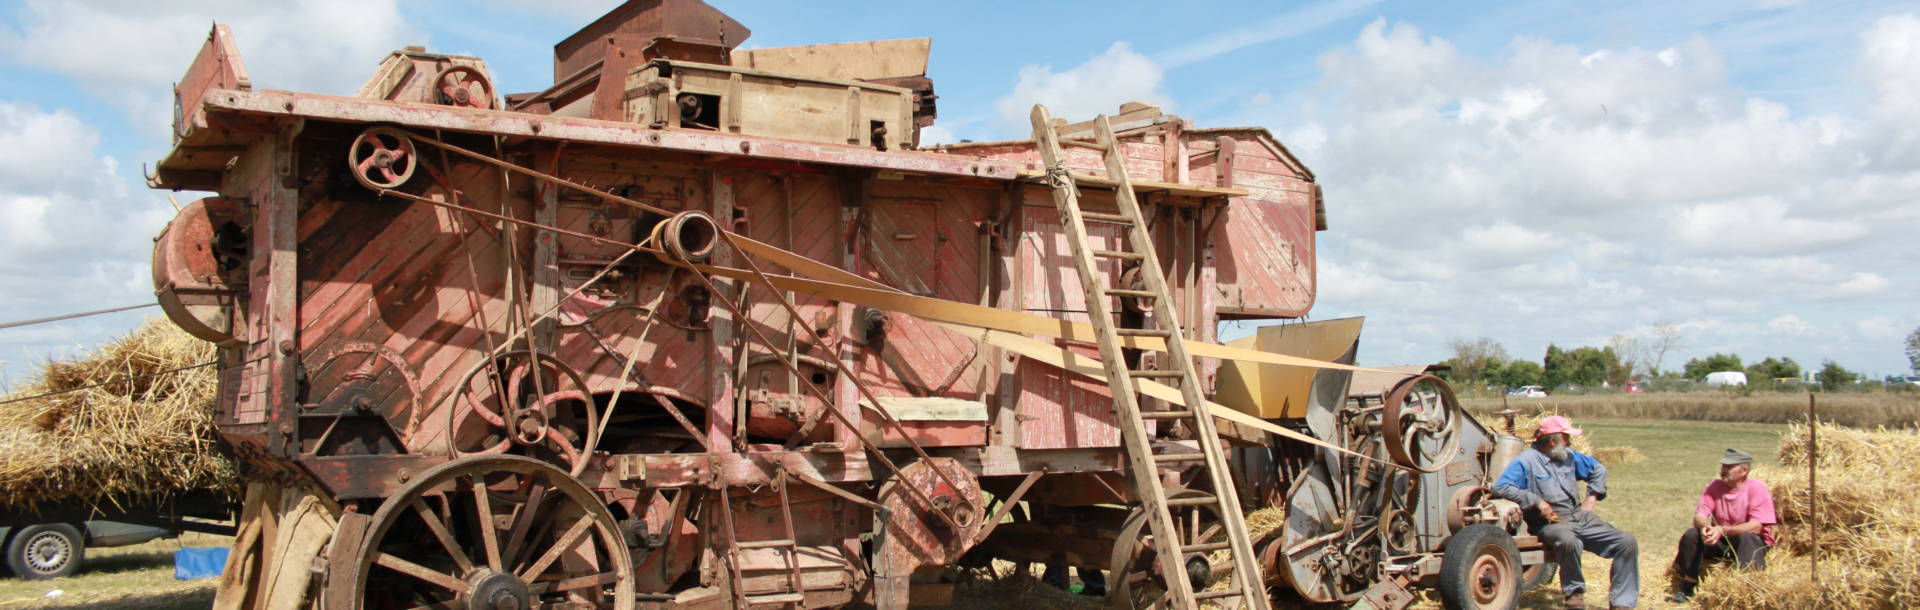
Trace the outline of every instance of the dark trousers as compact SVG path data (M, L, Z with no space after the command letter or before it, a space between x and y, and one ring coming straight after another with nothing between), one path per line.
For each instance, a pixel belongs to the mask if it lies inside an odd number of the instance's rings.
M1723 561L1731 558L1737 566L1745 568L1764 569L1766 554L1770 548L1758 533L1744 533L1731 536L1724 536L1714 545L1706 545L1700 528L1695 527L1687 530L1681 538L1673 567L1677 574L1698 582L1704 562Z

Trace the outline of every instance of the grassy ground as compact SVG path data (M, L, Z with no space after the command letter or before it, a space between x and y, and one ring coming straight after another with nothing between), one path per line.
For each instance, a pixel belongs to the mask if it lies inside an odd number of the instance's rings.
M1776 450L1784 426L1771 424L1615 419L1575 419L1576 425L1588 431L1596 447L1625 445L1638 448L1648 459L1638 463L1609 465L1610 497L1594 510L1603 519L1634 535L1639 542L1641 581L1640 608L1682 608L1662 601L1668 595L1666 569L1673 559L1678 538L1690 524L1692 510L1704 485L1717 475L1717 460L1726 447L1735 447L1754 453L1757 464L1778 465ZM1605 608L1608 561L1587 553L1582 567L1589 585L1588 606ZM1557 581L1524 597L1521 608L1560 608Z
M1578 418L1575 423L1589 431L1596 447L1634 446L1648 459L1638 463L1610 465L1612 496L1595 510L1604 519L1635 535L1640 542L1642 582L1641 608L1675 607L1660 601L1667 594L1665 570L1672 559L1677 538L1689 523L1691 511L1700 489L1717 471L1717 458L1726 447L1738 447L1754 453L1762 464L1776 464L1775 448L1784 426L1766 424L1629 419ZM0 608L80 607L122 609L206 608L212 599L214 580L173 581L171 552L182 546L219 546L229 543L225 537L188 533L179 541L167 540L114 549L91 549L78 575L55 581L0 580ZM1010 583L984 597L1002 600L1019 599L1025 607L1055 607L1094 606L1086 600L1076 600L1027 582ZM1604 607L1608 562L1589 554L1584 557L1589 606ZM1560 607L1556 584L1527 594L1520 607L1534 609ZM959 605L971 607L980 600L961 597ZM49 591L61 590L59 597L45 598Z
M216 580L177 581L173 579L173 552L184 546L217 547L230 545L231 537L186 532L179 540L158 540L128 547L88 549L83 563L74 575L63 579L33 581L8 576L0 581L0 608L89 608L119 610L161 610L206 608L211 604Z

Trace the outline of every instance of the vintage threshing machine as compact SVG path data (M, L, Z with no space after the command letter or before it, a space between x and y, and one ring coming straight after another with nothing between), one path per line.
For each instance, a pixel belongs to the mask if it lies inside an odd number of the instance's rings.
M1541 559L1539 546L1485 489L1495 444L1436 378L1352 367L1359 320L1301 323L1315 298L1315 234L1326 222L1314 176L1263 128L1202 128L1141 103L1077 124L1034 110L1032 140L922 146L936 108L926 39L738 50L749 30L698 0L632 0L555 45L554 85L536 93L499 95L482 60L409 48L392 53L354 97L254 89L226 27L218 25L176 90L175 146L150 179L155 188L216 192L186 207L155 242L154 283L171 320L224 349L217 425L254 482L218 606L365 608L901 606L946 603L956 577L1039 563L1105 572L1120 606L1268 608L1273 600L1400 607L1417 587L1439 586L1451 606L1508 607ZM1212 342L1221 320L1296 319L1227 346ZM1244 512L1282 505L1286 524L1273 532L1248 532ZM1348 392L1355 372L1376 375L1378 389Z

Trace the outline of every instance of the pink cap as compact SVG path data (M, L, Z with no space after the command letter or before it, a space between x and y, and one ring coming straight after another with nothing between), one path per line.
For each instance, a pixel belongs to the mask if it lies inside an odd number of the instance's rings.
M1573 427L1569 419L1563 416L1555 415L1542 419L1535 433L1536 438L1547 434L1564 433L1571 435L1583 435L1583 430Z

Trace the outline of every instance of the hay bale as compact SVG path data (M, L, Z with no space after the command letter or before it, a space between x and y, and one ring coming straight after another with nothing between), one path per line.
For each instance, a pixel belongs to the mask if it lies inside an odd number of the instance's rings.
M1515 415L1513 430L1513 434L1524 439L1531 439L1541 420L1559 414L1551 410L1542 410L1532 413L1522 412ZM1502 416L1488 412L1471 412L1488 430L1500 434L1508 434L1508 429ZM1591 431L1581 435L1570 437L1570 448L1584 454L1593 455L1594 449ZM1580 427L1580 422L1574 421L1575 427Z
M110 501L129 498L160 498L199 490L237 491L237 474L213 428L212 413L218 384L215 366L167 374L156 373L214 360L215 346L190 336L163 319L154 318L133 333L98 347L78 360L44 363L37 377L7 396L0 406L0 505L19 509L61 501Z
M1603 464L1608 465L1628 464L1642 462L1648 458L1635 446L1607 446L1595 448L1590 455Z
M1818 429L1819 485L1816 497L1808 497L1806 476L1808 427L1796 423L1783 435L1779 451L1783 467L1756 469L1753 476L1770 484L1781 524L1776 530L1777 545L1765 573L1711 572L1702 582L1697 600L1703 607L1868 609L1920 607L1920 566L1911 559L1920 556L1920 436L1915 430L1860 430L1822 424ZM1819 586L1815 586L1810 566L1811 541L1809 517L1817 506L1821 549Z

